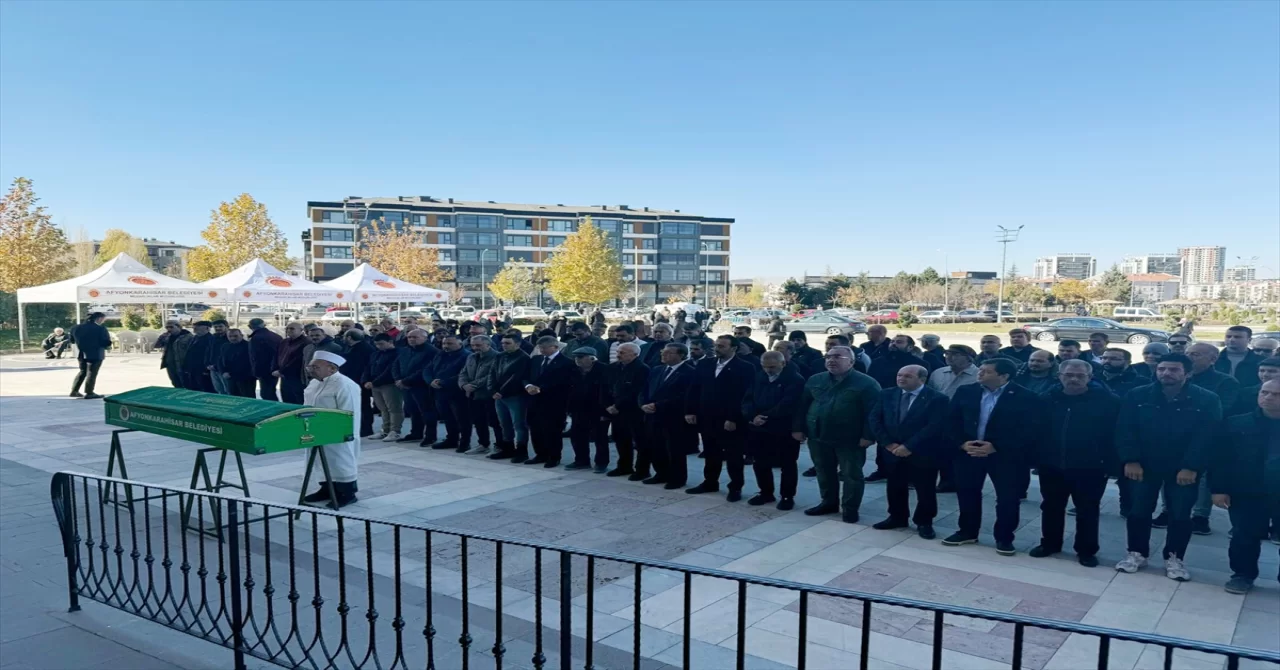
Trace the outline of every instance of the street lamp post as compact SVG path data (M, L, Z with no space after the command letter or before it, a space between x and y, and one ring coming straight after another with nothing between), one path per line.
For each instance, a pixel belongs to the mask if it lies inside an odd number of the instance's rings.
M1002 244L1002 262L999 280L999 290L998 303L996 312L997 316L997 323L1003 323L1003 312L1007 249L1009 243L1016 241L1021 230L1026 225L1024 224L1015 229L1009 229L1002 226L997 226L1001 232L997 234L997 241Z
M950 276L949 269L949 255L941 249L937 249L938 252L944 252L944 304L943 306L944 312L949 309L949 280Z
M709 307L711 303L709 292L709 272L705 269L701 270L703 275L704 291L704 307ZM709 255L707 252L709 251L708 244L704 242L701 243L702 257L700 260L702 261L701 266L705 268L709 266Z
M485 262L489 249L481 249L480 257L481 265L481 277L482 299L481 311L486 308L487 291L486 280L485 282L486 275Z

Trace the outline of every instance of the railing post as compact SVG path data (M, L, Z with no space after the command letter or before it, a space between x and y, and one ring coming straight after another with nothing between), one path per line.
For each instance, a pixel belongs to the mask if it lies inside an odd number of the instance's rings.
M243 622L244 623L241 598L240 551L238 516L238 504L232 501L228 506L228 526L229 534L228 551L230 555L229 567L231 590L231 618L230 623L233 635L234 665L235 670L246 670L244 654Z
M568 551L560 550L560 666L562 670L571 670L572 639L571 622L571 556ZM589 646L594 642L588 638L585 643Z
M74 523L73 519L75 512L72 505L71 476L60 472L54 474L51 484L51 499L59 526L66 564L68 584L69 606L68 612L79 611L77 580L77 550L74 534Z

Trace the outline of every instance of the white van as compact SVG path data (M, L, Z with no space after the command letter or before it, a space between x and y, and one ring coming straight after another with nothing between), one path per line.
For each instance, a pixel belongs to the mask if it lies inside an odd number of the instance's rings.
M1113 314L1113 318L1118 321L1152 319L1159 319L1164 318L1162 314L1150 308L1142 307L1116 307Z

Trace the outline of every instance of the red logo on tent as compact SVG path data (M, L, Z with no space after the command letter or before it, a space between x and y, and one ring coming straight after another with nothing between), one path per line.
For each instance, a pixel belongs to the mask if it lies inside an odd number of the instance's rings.
M340 292L336 294L336 297L339 299L343 299L345 294Z
M88 291L88 293L89 297L94 298L96 298L100 296L100 292L96 289L92 289Z
M287 288L293 285L291 281L280 277L269 277L265 282L271 285L278 287Z
M395 289L396 285L391 282L383 280L374 280L373 283L378 286L383 288L390 289Z
M243 291L243 297L247 298L251 297L251 291L245 290L247 291Z
M369 297L367 293L361 295L361 299L368 299Z
M126 280L132 283L145 286L152 286L157 284L156 281L144 276L131 276Z
M209 291L208 293L208 297L211 298L216 298L219 296L218 295L217 291Z

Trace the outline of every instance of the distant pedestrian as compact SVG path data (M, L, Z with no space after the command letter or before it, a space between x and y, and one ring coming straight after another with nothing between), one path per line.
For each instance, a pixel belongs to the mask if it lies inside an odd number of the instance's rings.
M74 398L95 399L103 397L95 392L97 377L105 358L106 351L110 349L112 345L110 334L102 324L105 320L105 314L95 311L83 322L72 329L71 340L76 344L79 369L69 396ZM80 391L82 383L85 391L83 396Z

